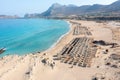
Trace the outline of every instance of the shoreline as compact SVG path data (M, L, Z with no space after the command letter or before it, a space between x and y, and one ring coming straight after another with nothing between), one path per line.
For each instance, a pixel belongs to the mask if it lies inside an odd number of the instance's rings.
M69 30L64 34L60 36L62 37L59 37L57 41L52 44L54 45L51 45L48 49L41 51L34 52L22 54L23 55L15 54L5 55L0 57L1 58L9 56L14 56L14 55L18 56L22 56L26 55L35 54L40 52L41 53L51 50L53 48L58 44L60 43L58 42L62 41L60 40L70 33L71 29L71 23L69 21L65 20L62 21L66 21L64 22L68 23L69 27L68 25ZM58 20L59 20L59 19L58 18ZM3 52L3 54L4 54L4 53Z
M91 80L94 78L96 78L102 80L120 80L119 74L120 70L120 64L115 61L117 60L112 60L114 59L110 58L113 53L115 54L113 55L119 55L120 51L120 46L112 48L111 48L110 44L109 46L105 45L104 46L100 45L99 45L96 47L97 49L96 53L94 57L90 63L92 65L89 67L84 67L76 65L64 63L59 60L54 60L54 58L53 56L60 52L66 45L70 43L70 42L73 38L84 37L91 37L95 40L102 40L106 42L110 40L111 42L113 41L112 38L113 33L112 33L111 29L115 27L110 24L98 23L94 21L89 21L73 20L69 20L67 21L72 21L76 24L70 23L72 25L68 26L72 29L71 30L69 30L69 32L59 39L57 43L54 46L47 50L39 53L33 54L28 54L23 56L19 56L17 55L5 57L1 59L0 60L0 80L40 80L38 79L44 80L67 80ZM82 25L79 27L87 27L92 34L93 35L87 36L85 34L83 35L73 35L74 30L79 23ZM78 48L83 52L86 48ZM113 35L117 35L119 33L120 33L118 29L118 32L114 32L115 34ZM105 51L107 49L108 51L105 55ZM54 62L54 66L52 68L51 66ZM109 65L107 64L106 66L106 63L110 63ZM59 79L58 78L60 76L62 77ZM90 45L86 43L88 46ZM71 47L75 47L77 46L73 46ZM82 43L83 42L79 43L82 44ZM43 61L46 60L46 62ZM84 44L83 45L84 47Z
M60 43L60 41L72 31L72 25L69 21L65 20L63 20L69 24L68 28L69 26L69 28L68 32L62 35L52 46L44 51L40 52L42 53L47 51L47 52L53 48L58 44Z

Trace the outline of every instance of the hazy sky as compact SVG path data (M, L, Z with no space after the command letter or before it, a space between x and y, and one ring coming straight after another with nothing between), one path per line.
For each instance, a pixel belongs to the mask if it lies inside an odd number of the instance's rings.
M49 7L54 3L59 3L65 5L70 4L79 5L77 6L85 5L100 4L110 4L115 1L118 1L116 0L42 0L44 1L38 0L0 0L0 15L3 14L9 15L13 15L17 14L20 15L24 15L26 13L40 13L48 9L48 7Z

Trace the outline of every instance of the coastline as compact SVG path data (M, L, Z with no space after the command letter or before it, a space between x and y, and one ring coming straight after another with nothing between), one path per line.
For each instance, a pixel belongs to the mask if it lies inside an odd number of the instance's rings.
M41 52L44 52L49 51L50 50L56 46L56 45L60 43L60 41L72 31L72 24L67 20L63 20L69 24L69 28L68 32L62 35L51 47L44 51Z
M5 53L5 56L3 52L3 56L0 57L1 58L2 57L12 55L10 56L14 55L23 56L29 54L34 54L38 52L43 52L48 50L54 47L63 37L69 33L70 27L69 23L65 20L54 20L57 21L62 21L67 25L65 26L67 29L68 30L63 32L65 33L60 34L62 35L55 40L57 41L53 41L51 45L48 45L50 46L44 49L41 49L38 45L38 50L34 51L36 50L25 52L24 53L19 55L19 52L18 55L16 51L16 54L14 51L14 54L10 54L13 52ZM60 26L57 24L56 24L56 25ZM43 19L46 20L48 19ZM8 48L7 50L9 51ZM51 20L53 20L52 18ZM23 45L24 45L24 44L23 43ZM24 50L23 49L23 51L24 51ZM7 51L6 50L6 52L7 52Z
M91 67L81 67L76 65L72 65L60 62L59 60L53 60L53 56L60 52L73 38L79 37L83 37L85 35L73 35L74 28L76 27L76 24L72 25L72 23L70 27L72 29L68 31L69 32L62 37L61 37L55 45L49 49L40 53L33 54L29 54L22 56L15 55L13 56L8 56L1 59L0 60L0 80L40 80L38 79L45 80L85 80L91 80L94 78L96 78L104 80L120 80L119 75L120 69L119 64L116 64L114 60L112 60L108 57L112 56L110 55L116 52L117 56L119 53L120 47L111 48L111 46L102 46L100 45L96 48L98 49L95 56L91 62ZM110 35L117 35L112 33L111 29L114 28L115 25L111 25L105 22L106 23L98 23L94 21L69 20L67 21L72 21L76 23L80 23L82 27L83 26L88 27L88 28L92 34L91 37L95 39L93 40L103 40L107 42L111 41L112 42L113 37ZM107 48L109 50L107 54L104 54L104 53ZM55 67L51 67L52 62L53 63L55 63ZM44 64L43 60L47 60L46 64ZM113 65L117 66L117 68L111 67ZM110 63L110 65L106 65L106 63ZM59 79L57 78L61 76L61 78ZM120 33L118 32L113 32L116 33Z

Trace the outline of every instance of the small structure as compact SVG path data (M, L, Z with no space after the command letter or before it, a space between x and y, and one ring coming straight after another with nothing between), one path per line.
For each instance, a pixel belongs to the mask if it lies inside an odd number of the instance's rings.
M0 50L0 54L1 54L6 51L6 48L1 48Z

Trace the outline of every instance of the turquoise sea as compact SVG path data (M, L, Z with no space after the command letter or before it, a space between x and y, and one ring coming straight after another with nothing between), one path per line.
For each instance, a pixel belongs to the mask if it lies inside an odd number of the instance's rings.
M66 34L69 30L69 25L66 21L60 20L44 19L0 19L0 48L5 47L6 47L7 50L2 54L0 56L11 55L15 54L22 55L26 54L33 53L40 51L43 51L48 49L57 42L57 41L62 35Z

